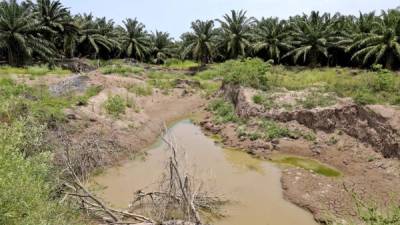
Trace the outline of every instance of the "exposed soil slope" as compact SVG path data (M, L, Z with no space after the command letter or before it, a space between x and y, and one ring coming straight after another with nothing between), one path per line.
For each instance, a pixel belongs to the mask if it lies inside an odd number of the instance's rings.
M351 193L356 194L365 201L374 201L382 207L388 206L392 201L400 202L399 188L400 184L400 177L399 120L400 110L389 106L370 106L364 107L356 105L349 99L339 99L336 105L321 108L288 110L281 107L266 109L252 101L255 91L237 86L223 86L219 94L232 103L233 101L237 115L250 121L250 130L254 126L251 121L256 118L265 118L273 120L290 129L297 129L303 133L314 132L316 137L314 141L296 137L267 140L259 139L255 140L238 135L238 124L233 123L223 124L215 123L211 112L201 124L208 133L220 135L225 146L245 149L250 153L263 158L270 158L277 154L286 154L312 158L335 168L341 172L342 176L338 178L326 177L304 169L292 167L288 167L283 170L282 182L285 197L292 202L311 211L317 220L322 222L336 217L351 220L357 220L355 204Z

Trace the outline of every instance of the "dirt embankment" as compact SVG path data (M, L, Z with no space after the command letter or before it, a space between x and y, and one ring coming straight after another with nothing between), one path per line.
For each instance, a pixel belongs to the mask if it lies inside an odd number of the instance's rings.
M88 100L87 104L71 108L65 111L68 122L60 131L54 134L59 143L68 143L67 147L70 148L71 155L74 166L83 174L87 174L98 168L113 165L139 152L156 141L163 130L165 123L169 123L189 115L197 111L205 102L200 95L188 90L190 85L182 85L178 88L173 88L166 94L161 90L154 88L151 93L144 96L136 94L129 89L135 86L146 86L145 77L141 78L124 77L116 75L103 75L96 71L84 76L73 76L56 80L49 79L50 91L58 96L71 91L82 93L90 87L101 86L102 90ZM123 114L116 118L106 112L104 105L108 97L118 95L130 103ZM63 147L57 157L62 161ZM41 82L46 82L42 78Z
M326 177L300 168L288 167L283 170L282 183L285 197L292 202L312 212L317 220L323 222L334 217L357 221L355 204L351 193L356 193L360 198L368 202L375 201L380 207L387 207L392 201L400 203L400 194L398 188L400 184L400 149L399 145L400 135L400 110L387 106L359 106L347 99L342 99L335 105L321 108L288 110L282 108L266 109L252 102L252 95L254 91L236 86L225 86L220 90L220 95L233 102L238 115L251 121L255 118L265 118L276 121L285 127L298 129L302 132L315 132L316 139L312 141L301 138L285 138L270 140L253 140L239 136L237 131L239 126L234 123L222 124L214 124L211 113L201 124L207 132L221 135L224 145L246 149L250 153L265 158L269 158L276 154L288 154L312 158L335 168L343 174L337 178Z
M400 158L400 130L397 128L400 115L394 113L389 107L379 106L368 106L366 107L360 106L349 100L341 102L331 107L297 110L293 111L269 110L263 110L262 108L252 104L250 96L247 95L245 89L237 86L224 85L221 90L224 96L235 104L237 114L242 117L262 117L282 122L296 121L300 124L314 130L320 130L328 133L332 133L336 130L340 130L364 143L368 143L381 152L386 157L395 157Z

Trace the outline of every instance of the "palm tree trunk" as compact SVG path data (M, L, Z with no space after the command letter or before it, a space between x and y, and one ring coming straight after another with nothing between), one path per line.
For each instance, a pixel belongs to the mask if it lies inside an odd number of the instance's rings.
M387 55L387 59L385 63L385 68L392 70L393 68L393 63L394 59L392 54L390 53L388 54Z

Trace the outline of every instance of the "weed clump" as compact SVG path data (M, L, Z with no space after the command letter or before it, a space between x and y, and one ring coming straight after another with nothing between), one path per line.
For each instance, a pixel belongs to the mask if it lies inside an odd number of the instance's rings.
M114 95L116 96L110 96L104 103L104 107L107 113L112 116L117 118L122 114L124 114L126 110L127 104L125 101L125 99L118 95Z
M207 109L213 112L215 116L215 121L218 123L237 122L239 121L239 117L236 115L234 107L232 103L228 102L223 99L215 99L217 100L213 100L209 105Z

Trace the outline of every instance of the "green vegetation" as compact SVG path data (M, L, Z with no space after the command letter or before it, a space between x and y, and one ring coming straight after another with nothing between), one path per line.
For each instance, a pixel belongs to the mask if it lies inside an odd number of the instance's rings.
M41 65L43 66L31 66L23 68L23 67L0 66L0 74L9 75L29 75L33 76L54 75L67 75L72 73L68 70L65 70L58 67L53 68L51 69L47 66Z
M169 68L176 69L188 69L195 68L199 66L199 64L193 61L189 60L171 59L167 59L163 65Z
M322 164L315 160L298 157L291 156L279 155L280 156L275 156L272 160L272 161L277 163L289 165L302 168L308 170L310 170L318 174L320 174L329 177L337 177L341 175L342 174L338 171L328 166Z
M258 119L255 121L245 121L238 127L236 131L239 137L247 137L254 141L254 140L263 139L269 141L285 137L292 138L298 138L302 137L309 141L315 141L315 134L311 133L307 133L301 132L297 130L291 130L284 126L274 121L266 119ZM255 126L253 125L257 125L256 129L250 128Z
M100 86L92 86L87 89L84 95L76 97L78 98L78 100L77 104L80 105L86 105L88 104L88 100L93 97L97 95L103 90L103 86L99 85Z
M307 70L285 69L281 67L273 67L267 74L270 85L274 87L282 87L291 90L303 90L312 87L320 89L322 91L335 93L340 97L351 97L360 104L364 104L387 103L397 105L399 104L400 88L400 77L393 73L386 70L379 70L375 72L369 71L363 71L343 69L319 69ZM329 98L323 98L322 102L324 106L330 102Z
M0 82L0 172L2 175L0 181L0 224L14 225L25 224L78 224L78 214L65 205L60 203L56 193L58 176L57 168L53 168L50 163L52 147L46 139L48 129L63 119L62 109L72 104L74 100L67 97L59 98L52 97L47 93L47 89L32 87L16 83L12 80L2 78Z
M217 79L223 79L224 83L239 84L245 86L266 90L270 86L268 85L267 72L270 67L270 65L257 58L253 59L249 58L248 59L238 60L230 60L220 64L214 65L208 70L199 73L197 76L199 79L208 80Z
M209 104L208 109L214 113L215 119L217 123L236 122L240 121L239 120L238 116L236 115L234 107L232 103L228 102L223 99L215 99Z
M297 101L297 102L305 108L308 109L310 109L318 107L325 107L333 105L337 102L336 101L335 97L327 93L322 93L319 91L312 91L306 95L304 99L301 99Z
M255 104L261 105L266 109L270 109L274 108L279 107L275 102L275 97L269 92L265 92L263 93L259 93L253 96L252 99Z
M151 85L145 84L137 84L133 85L130 85L127 90L137 95L138 96L149 96L153 94L153 87Z
M198 20L191 23L191 31L181 34L181 40L175 42L168 33L159 31L152 33L147 31L145 25L135 19L126 19L121 27L106 18L96 18L90 14L73 15L59 0L40 0L35 3L28 1L5 0L0 3L0 25L1 45L0 57L6 59L9 65L20 66L35 62L47 62L53 64L58 59L65 57L70 58L83 55L93 59L133 58L140 61L161 64L166 63L174 68L184 68L191 67L193 63L185 60L196 60L203 65L212 62L221 62L231 59L258 57L264 60L286 65L325 66L355 66L367 68L379 63L388 69L398 69L400 61L400 9L390 9L378 15L374 13L360 14L359 16L323 13L313 11L307 15L295 15L283 20L266 16L258 20L250 16L243 10L232 10L220 19L204 21ZM168 62L168 58L178 58L183 63Z
M100 71L104 74L119 74L124 75L135 74L139 74L143 72L144 70L143 68L135 66L132 66L120 64L114 64L112 65L108 65L100 68Z
M127 103L125 100L125 99L118 95L114 95L116 96L109 96L107 100L103 103L105 104L103 105L107 113L111 115L116 118L118 118L120 115L125 113L127 105Z

